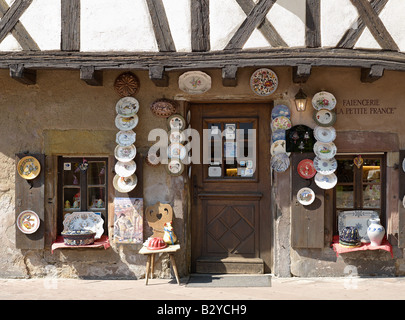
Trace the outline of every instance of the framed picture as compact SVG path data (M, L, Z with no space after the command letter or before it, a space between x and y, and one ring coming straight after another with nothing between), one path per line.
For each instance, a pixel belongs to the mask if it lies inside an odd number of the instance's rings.
M114 199L114 241L118 243L135 244L143 244L143 198L118 198L118 197Z

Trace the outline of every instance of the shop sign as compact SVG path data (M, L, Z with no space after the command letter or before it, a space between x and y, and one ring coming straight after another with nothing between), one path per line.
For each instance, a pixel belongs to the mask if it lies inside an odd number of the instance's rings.
M361 99L352 98L348 99L342 99L342 106L339 106L336 110L336 115L391 115L395 114L397 107L388 106L381 102L380 99Z

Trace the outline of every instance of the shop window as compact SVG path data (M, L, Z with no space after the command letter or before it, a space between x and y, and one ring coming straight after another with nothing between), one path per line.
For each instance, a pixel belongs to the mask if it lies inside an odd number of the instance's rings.
M343 211L360 210L372 210L378 212L383 224L385 220L385 158L382 153L377 155L362 155L361 158L357 155L339 155L335 157L337 161L338 165L336 172L338 183L334 189L335 219L335 234L337 234L337 222L339 213Z
M63 230L63 221L65 214L70 213L84 211L91 211L102 216L104 222L104 234L107 234L108 211L107 200L107 184L108 178L107 176L108 158L75 158L59 157L58 162L58 231L59 235Z

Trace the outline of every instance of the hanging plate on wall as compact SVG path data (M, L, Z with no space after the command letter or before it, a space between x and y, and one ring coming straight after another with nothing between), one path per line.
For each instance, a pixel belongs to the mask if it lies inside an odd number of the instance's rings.
M310 179L315 176L316 172L313 162L311 159L305 159L301 161L300 161L297 167L298 174L303 178L306 179Z
M260 96L268 96L272 94L276 90L278 86L278 78L274 71L266 68L262 68L255 71L252 75L250 79L250 87L254 93Z
M337 177L334 173L327 175L325 175L318 173L315 176L315 182L319 188L320 187L322 189L330 189L334 187L337 183Z
M117 145L114 152L115 158L119 161L123 162L127 162L134 159L136 155L137 151L135 146L133 145L128 146L124 147L119 145Z
M180 89L185 92L191 94L201 94L207 92L211 87L211 77L207 74L203 72L199 71L190 71L182 74L179 78L178 84Z
M114 176L113 183L114 188L118 191L122 193L126 193L131 191L136 187L137 183L137 176L134 174L128 177L122 177L117 174L117 175Z
M284 116L280 116L272 120L271 125L272 132L280 129L285 130L286 130L290 129L292 125L290 119Z
M309 205L314 202L315 198L315 194L313 190L309 188L305 187L301 189L300 189L297 194L297 199L300 204L305 205Z
M317 125L326 127L331 126L336 122L336 114L334 111L325 109L320 109L322 110L315 110L314 113L313 117L315 122L317 123Z
M128 177L135 173L136 169L136 163L132 160L127 162L118 161L115 165L115 171L119 176L124 177Z
M316 156L313 162L314 162L314 166L316 170L316 171L322 174L327 175L335 172L337 168L337 162L335 158L329 159L321 159L317 157Z
M332 127L328 127L316 126L313 131L315 139L321 142L327 143L332 142L336 139L336 130Z
M138 100L132 97L124 97L119 100L116 105L116 113L124 117L130 117L135 115L139 110L139 104Z
M119 131L116 135L116 143L122 146L130 146L130 145L135 143L136 139L136 134L135 132L131 130L126 130L128 131Z
M321 159L330 159L334 157L336 155L337 149L334 143L333 142L327 143L319 142L319 141L315 143L313 149L316 156Z
M274 171L275 170L277 172L283 172L287 170L290 164L290 160L287 154L285 153L281 153L274 155L271 159L271 165Z
M25 179L27 180L31 180L35 178L39 175L41 168L40 162L34 157L32 156L26 156L19 160L19 161L17 165L17 170L20 176Z
M137 125L139 120L138 115L135 114L135 115L129 117L125 117L121 115L117 115L115 120L115 124L118 129L123 131L130 130L134 129Z
M274 119L280 116L284 116L290 119L291 113L289 107L285 105L278 105L273 108L271 116L273 120Z
M30 234L35 233L38 229L40 225L40 219L39 217L34 211L30 210L26 210L24 211L23 211L18 215L16 223L19 230L24 233L26 234Z
M179 114L172 114L167 120L167 124L169 129L172 130L182 130L185 128L186 124L184 117Z
M136 94L139 90L140 83L136 75L130 72L125 72L118 76L115 81L114 86L115 89L118 94L122 97L132 96Z
M336 104L336 98L330 93L325 91L321 91L314 95L312 102L313 107L317 110L324 109L331 110L335 108Z
M171 159L169 163L167 164L166 169L169 174L175 176L181 175L183 173L184 169L184 164L182 163L177 159Z
M158 117L166 118L170 116L176 112L177 107L177 103L174 101L167 99L162 98L155 101L151 104L150 108L153 114Z

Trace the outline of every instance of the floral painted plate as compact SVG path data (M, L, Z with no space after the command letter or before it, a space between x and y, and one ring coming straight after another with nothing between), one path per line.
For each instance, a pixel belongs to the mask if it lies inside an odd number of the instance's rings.
M115 165L115 173L122 177L128 177L135 173L136 169L136 165L135 161L131 160L127 162L118 161Z
M297 167L298 174L303 178L306 179L310 179L315 176L316 172L315 168L314 167L313 161L309 159L305 159L301 161L300 161Z
M168 173L173 176L177 176L182 174L184 170L184 164L180 161L177 159L171 159L167 165L166 168Z
M262 68L255 71L252 75L250 81L250 87L254 93L260 96L268 96L272 94L276 90L278 86L278 79L276 74L271 70L266 68Z
M320 109L322 110L316 110L315 109L313 118L317 125L326 127L331 126L336 122L336 114L334 111L325 109Z
M278 105L273 108L271 116L273 120L274 119L280 116L284 116L290 119L291 113L289 107L285 105Z
M119 131L116 135L116 143L122 146L130 146L130 145L135 143L136 139L136 134L135 132L131 130L126 130L128 131Z
M184 117L179 114L174 114L167 119L167 124L169 129L171 130L175 129L176 130L182 130L185 128L186 124Z
M286 153L286 141L284 140L278 140L273 143L272 143L270 151L272 156L279 153ZM287 155L289 155L288 153Z
M35 178L39 175L41 168L40 162L34 157L32 156L26 156L19 160L17 167L18 174L23 178L27 180L31 180Z
M313 131L315 139L321 142L327 143L332 142L336 139L336 130L332 127L328 127L316 126Z
M211 87L211 77L207 74L203 72L199 71L190 71L182 74L179 78L178 84L180 89L185 92L191 94L201 94L207 92Z
M274 171L275 170L277 172L283 172L287 170L290 164L290 160L287 154L285 153L281 153L274 155L271 159L271 165Z
M138 112L139 108L139 104L138 100L132 97L124 97L119 100L116 105L116 110L117 114L125 117L129 117L133 116Z
M136 155L137 151L135 146L133 145L122 147L124 146L117 145L114 152L115 158L119 161L123 162L127 162L134 159Z
M305 187L301 189L300 189L297 194L297 201L303 205L309 205L314 202L315 198L315 194L313 190L309 188Z
M314 144L313 150L316 156L321 159L330 159L334 157L336 155L337 149L334 143L333 142L327 143L319 142L319 141Z
M134 174L128 177L122 177L117 174L117 175L114 176L113 183L114 188L118 191L122 193L126 193L131 191L136 187L138 180L136 175Z
M187 153L186 147L179 143L173 143L169 145L168 150L168 157L172 159L178 159L182 160L186 157Z
M321 159L317 157L315 157L313 162L316 171L324 175L327 175L335 172L337 168L337 162L335 158L327 159Z
M272 120L271 125L272 131L279 130L279 129L286 130L290 129L292 125L290 119L284 116L280 116Z
M324 189L332 189L337 183L337 177L334 173L326 175L320 174L322 173L317 173L315 176L315 182L319 188Z
M134 129L137 125L139 120L138 116L136 114L134 115L129 117L125 117L121 115L117 115L115 119L115 124L118 129L124 131L130 130Z
M321 91L314 95L313 99L312 100L312 104L313 106L316 110L325 109L331 110L335 108L336 104L336 98L330 93L325 91Z
M169 141L172 143L181 143L185 141L185 137L184 133L178 130L171 130L169 134Z
M25 234L30 234L35 233L38 229L40 225L40 219L38 215L33 211L31 210L27 210L23 211L18 215L16 223L19 230Z

